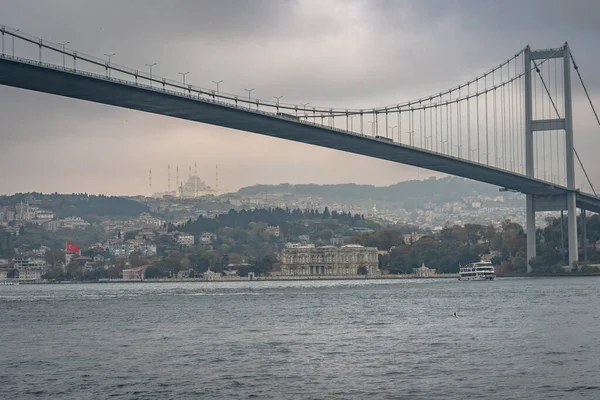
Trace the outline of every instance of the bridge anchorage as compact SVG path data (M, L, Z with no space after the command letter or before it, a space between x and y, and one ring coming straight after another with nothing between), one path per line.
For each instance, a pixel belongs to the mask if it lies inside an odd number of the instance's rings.
M156 63L147 65L149 72L114 64L115 54L105 54L109 59L101 59L66 47L68 43L54 43L27 34L0 24L1 43L0 66L0 85L9 86L189 120L353 153L472 179L498 186L504 191L516 191L526 194L527 260L536 257L535 213L542 211L567 211L569 264L578 261L576 208L600 213L600 201L574 147L571 83L571 63L574 59L567 43L557 49L531 50L528 46L498 66L467 82L432 95L409 101L381 107L357 109L311 106L307 103L283 103L281 93L274 93L265 100L252 96L255 88L245 89L248 94L230 94L225 92L209 76L204 79L217 85L216 90L191 85L183 72L181 81L170 80L156 74ZM575 186L575 158L583 170L591 193ZM583 226L584 244L586 231L584 221ZM575 67L582 84L580 71Z

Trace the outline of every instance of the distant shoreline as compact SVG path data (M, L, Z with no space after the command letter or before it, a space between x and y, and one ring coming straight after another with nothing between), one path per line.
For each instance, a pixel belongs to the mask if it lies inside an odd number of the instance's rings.
M497 278L510 278L517 277L521 278L522 277L526 278L547 277L600 277L600 273L559 273L555 274L543 273L532 273L528 274L509 274L497 275Z
M209 280L205 280L200 278L168 279L124 280L120 279L93 281L62 281L58 282L50 281L45 281L17 282L20 284L83 284L106 283L169 283L192 282L205 282L212 283L237 282L298 281L338 281L361 280L392 280L413 279L417 280L426 279L458 279L458 274L438 274L431 276L426 276L422 277L411 275L384 275L373 277L358 276L336 277L319 276L291 277L257 277L251 280L246 278L240 277L231 278L227 277L223 277L223 279ZM565 278L588 277L600 277L600 273L592 273L570 274L567 273L563 274L513 274L497 276L497 278Z
M125 280L121 279L93 281L59 281L61 282L45 281L19 282L21 284L78 284L101 283L165 283L188 282L207 282L211 283L228 282L255 282L278 281L336 281L359 280L386 280L409 279L458 279L458 274L440 274L437 275L422 277L411 275L383 275L370 277L368 276L316 276L264 277L256 277L252 279L241 277L223 277L222 279L208 280L200 278L170 279Z

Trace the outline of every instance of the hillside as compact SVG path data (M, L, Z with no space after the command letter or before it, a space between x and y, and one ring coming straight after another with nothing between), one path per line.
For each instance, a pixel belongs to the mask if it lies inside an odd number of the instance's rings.
M392 203L408 207L418 206L424 201L432 201L436 202L455 201L465 196L480 195L495 196L499 195L498 187L487 184L456 177L450 177L438 179L433 177L426 180L401 182L388 186L381 187L370 185L344 184L333 184L325 185L307 184L293 185L289 184L271 185L256 185L240 189L236 194L243 195L255 195L269 193L289 194L299 196L317 196L333 201L340 201L359 204L386 203Z
M29 201L30 205L42 208L54 212L57 218L63 218L69 216L77 216L81 217L92 216L136 216L143 212L148 212L148 207L136 201L114 196L93 195L81 194L64 194L20 193L9 196L0 196L0 206L10 206Z

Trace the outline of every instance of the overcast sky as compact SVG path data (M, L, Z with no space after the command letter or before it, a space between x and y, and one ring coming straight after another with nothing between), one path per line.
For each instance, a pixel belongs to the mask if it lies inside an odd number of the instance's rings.
M600 0L445 1L335 0L296 1L102 0L0 0L0 23L54 42L71 41L70 48L101 57L105 53L116 53L113 62L144 70L144 63L157 63L153 73L177 80L179 71L190 71L186 82L210 88L213 80L223 80L220 90L244 95L244 88L255 88L253 96L267 99L283 94L283 101L331 106L364 108L396 103L429 94L466 81L507 59L528 44L535 48L559 47L568 40L592 95L600 108L600 22ZM261 183L363 183L385 185L418 177L416 168L238 131L0 86L0 193L32 191L136 194L167 190L167 164L178 166L184 179L189 166L197 162L200 176L210 185L215 184L215 164L219 164L221 191ZM596 186L600 186L600 131L577 83L574 87L575 144ZM153 189L148 188L148 169L153 169ZM421 178L432 173L420 171Z

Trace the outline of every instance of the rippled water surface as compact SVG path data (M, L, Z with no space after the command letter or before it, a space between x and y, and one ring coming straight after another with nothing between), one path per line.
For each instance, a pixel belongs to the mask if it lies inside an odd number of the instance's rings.
M600 278L560 278L551 279L499 279L493 282L459 282L455 280L420 280L296 282L167 283L0 286L0 398L102 399L107 398L142 399L451 399L483 398L496 399L600 398Z

